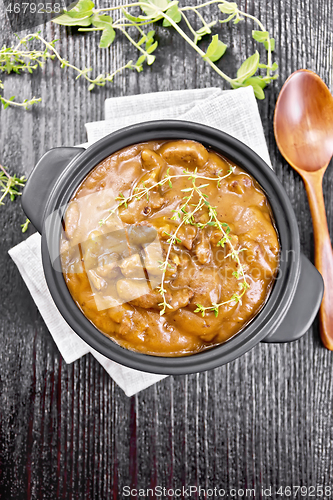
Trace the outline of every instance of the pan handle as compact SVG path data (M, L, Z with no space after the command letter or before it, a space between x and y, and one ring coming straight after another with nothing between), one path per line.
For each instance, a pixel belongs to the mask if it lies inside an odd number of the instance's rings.
M50 194L56 181L62 173L75 158L83 153L86 149L75 147L59 147L47 151L39 161L31 173L24 188L21 200L23 209L25 213L40 234L42 232L44 214L46 205Z
M293 300L285 317L275 332L263 340L263 342L275 343L288 342L297 340L305 334L313 322L318 312L322 300L324 289L324 283L321 275L310 261L301 253L301 269L300 276L296 291Z

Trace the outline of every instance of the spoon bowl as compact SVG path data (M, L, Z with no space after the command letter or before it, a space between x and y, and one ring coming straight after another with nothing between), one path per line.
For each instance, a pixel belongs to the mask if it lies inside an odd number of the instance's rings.
M327 166L333 154L333 98L328 88L317 74L307 70L299 70L291 75L285 83L281 91L275 108L274 125L275 136L280 151L290 165L298 171L302 170L312 172Z
M313 222L315 250L315 265L324 278L325 290L320 312L320 328L322 341L328 349L333 350L333 254L327 222L322 187L322 179L333 154L333 98L328 88L318 75L311 71L302 69L295 72L287 79L280 92L276 105L274 117L274 133L279 150L289 164L300 174L303 179L307 193Z

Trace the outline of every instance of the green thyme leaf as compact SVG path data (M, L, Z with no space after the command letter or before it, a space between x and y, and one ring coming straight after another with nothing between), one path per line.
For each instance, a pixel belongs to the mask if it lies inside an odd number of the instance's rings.
M30 220L27 218L24 224L21 224L22 232L23 233L25 233L27 230L30 223Z
M166 10L166 14L176 23L178 24L181 21L182 17L181 13L179 10L178 6L178 2L176 3ZM171 24L167 19L164 19L162 24L163 24L164 27L168 27L172 25Z
M106 48L110 46L114 40L115 38L115 30L111 27L107 27L109 28L104 28L103 33L100 40L99 45L100 48Z
M134 23L141 23L143 19L143 16L134 16L127 11L125 9L126 5L120 7L123 14L126 18Z
M257 71L259 62L259 54L257 50L255 53L244 61L239 69L238 68L237 75L237 80L241 82L241 83L246 79L252 76Z
M203 318L205 315L205 307L200 304L196 304L197 308L193 311L196 313L196 312L200 312L202 315Z
M254 39L255 40L260 43L263 43L268 40L269 34L267 31L262 31L252 30L252 36Z
M267 82L260 76L254 76L256 77L251 77L247 79L243 82L243 85L248 86L250 85L253 86L255 85L261 87L259 88L263 89L267 86Z
M57 24L69 26L90 26L92 21L91 17L93 14L93 9L96 5L90 0L80 0L73 9L69 11L65 11L65 13L52 20Z
M223 4L219 4L218 6L221 12L225 14L232 14L237 12L238 11L238 7L236 3L234 2L224 2Z
M168 9L169 0L156 0L152 1L148 0L145 0L143 5L140 6L142 11L148 16L151 17L157 16L158 10L165 11Z
M260 86L253 84L250 85L253 87L253 88L255 96L258 100L263 100L265 98L265 94L263 90Z
M91 25L91 14L88 14L79 19L75 18L72 17L67 14L62 14L62 15L54 19L53 18L53 22L60 25L71 26L82 26L87 27Z
M113 20L111 16L105 15L97 15L95 14L92 19L92 23L95 27L99 29L104 29L100 40L99 47L102 48L106 48L111 45L115 38L116 33L113 27Z
M152 54L150 53L154 52L158 45L158 43L156 40L154 43L147 48L146 49L148 54Z
M209 59L213 62L215 62L221 58L224 54L228 46L218 39L218 35L213 35L212 40L207 49L205 57Z

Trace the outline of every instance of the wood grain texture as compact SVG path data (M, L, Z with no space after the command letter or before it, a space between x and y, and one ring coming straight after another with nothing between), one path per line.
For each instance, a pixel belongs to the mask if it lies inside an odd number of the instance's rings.
M126 485L137 488L193 486L231 488L257 488L256 498L262 498L261 487L326 485L333 487L333 408L332 401L333 355L320 344L317 321L302 340L292 344L276 345L261 344L236 361L211 372L168 378L128 400L90 354L69 366L64 363L7 251L32 232L22 235L19 226L25 219L17 201L0 210L0 281L1 285L0 362L0 499L123 499L122 488ZM89 93L84 81L75 81L72 73L51 62L33 76L5 77L5 95L23 97L34 95L43 97L43 103L28 113L12 109L0 110L1 162L15 172L28 174L39 157L50 147L76 144L85 141L84 122L103 119L103 103L106 97L175 89L215 86L223 86L223 82L175 34L158 26L159 45L156 63L139 74L125 72L116 79L114 85ZM267 97L259 106L273 165L291 200L298 219L303 252L313 260L313 235L303 182L278 153L273 134L273 112L279 90L289 74L302 66L316 71L333 91L332 57L333 37L333 4L328 0L239 0L241 7L261 18L277 40L276 55L280 68L280 77L267 91ZM41 29L46 38L59 38L59 50L64 57L81 65L93 65L98 73L134 56L133 50L121 39L108 51L98 50L96 35L85 35L49 24ZM238 64L255 49L250 37L251 23L226 27L223 36ZM329 230L333 234L333 174L331 165L324 177L324 191ZM3 10L0 15L1 45L15 40L7 30ZM221 66L231 73L236 67L232 57L226 55Z

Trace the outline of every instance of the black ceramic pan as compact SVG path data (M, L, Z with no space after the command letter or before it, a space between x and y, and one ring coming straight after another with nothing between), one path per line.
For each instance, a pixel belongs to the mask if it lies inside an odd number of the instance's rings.
M22 205L27 216L42 235L42 256L45 275L50 292L61 314L76 333L93 348L112 360L135 369L159 374L187 374L211 369L229 362L242 355L259 342L287 342L299 339L310 327L318 311L323 293L323 281L316 269L301 252L297 222L290 202L283 187L272 170L258 155L238 140L218 130L196 123L164 120L139 124L122 129L102 139L85 150L80 148L56 148L49 151L42 157L30 175L22 196ZM265 305L258 315L239 333L223 344L200 353L182 357L160 357L133 352L118 345L98 330L84 315L76 305L67 288L59 265L53 256L59 254L59 242L61 231L61 213L75 191L85 177L98 163L111 154L132 144L159 139L189 139L197 141L229 158L250 173L258 182L266 194L271 206L280 240L281 250L278 278ZM58 213L59 217L50 216Z

